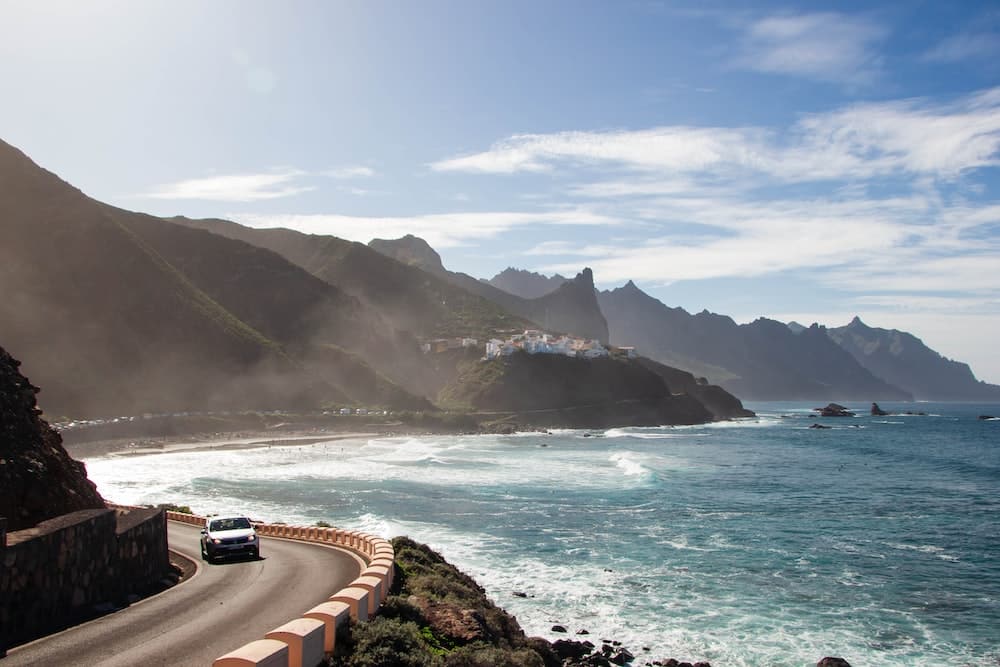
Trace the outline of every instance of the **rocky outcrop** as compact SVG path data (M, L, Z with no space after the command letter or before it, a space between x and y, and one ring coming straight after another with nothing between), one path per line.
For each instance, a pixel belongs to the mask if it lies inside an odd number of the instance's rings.
M889 413L883 410L879 406L877 402L873 402L869 413L873 416L887 416Z
M106 506L95 486L87 477L84 465L72 459L63 447L60 435L42 418L36 404L36 394L40 391L19 372L20 362L0 347L0 490L0 515L8 518L8 531L21 530L61 515L82 510L102 509Z
M836 403L830 403L826 406L821 408L814 408L814 411L818 412L820 417L852 417L856 414L845 407Z
M824 657L817 663L816 667L851 667L847 660L839 657Z
M675 384L646 366L641 360L612 358L581 359L552 354L519 353L487 361L477 361L465 368L456 381L444 389L439 397L443 403L473 410L513 413L519 425L541 428L557 427L574 428L606 428L618 426L654 426L704 423L730 417L751 415L737 400L720 389L700 386L692 379L691 388Z

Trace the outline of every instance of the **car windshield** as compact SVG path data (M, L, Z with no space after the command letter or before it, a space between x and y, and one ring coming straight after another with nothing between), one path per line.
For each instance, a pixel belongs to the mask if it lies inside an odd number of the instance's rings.
M250 522L247 518L242 517L238 518L231 518L215 520L211 522L210 529L212 531L223 531L243 529L247 529L251 528Z

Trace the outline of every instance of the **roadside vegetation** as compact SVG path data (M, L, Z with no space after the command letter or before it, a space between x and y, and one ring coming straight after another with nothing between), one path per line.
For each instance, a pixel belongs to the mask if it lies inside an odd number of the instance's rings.
M545 667L559 664L545 640L527 638L515 619L488 599L483 589L469 576L461 572L428 547L405 537L392 539L396 554L397 575L390 595L374 620L366 623L352 624L342 639L338 637L338 651L331 664L339 667L490 667L498 665L517 667Z

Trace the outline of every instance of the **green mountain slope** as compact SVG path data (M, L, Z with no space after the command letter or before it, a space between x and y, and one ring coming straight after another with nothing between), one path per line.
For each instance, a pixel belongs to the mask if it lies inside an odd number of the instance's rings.
M281 273L273 264L263 280L238 259L248 246L200 248L202 240L183 239L174 233L189 231L157 219L112 208L92 199L41 168L13 147L0 142L0 286L0 341L23 360L26 370L45 390L39 401L49 415L76 417L208 409L306 407L354 399L357 392L326 371L337 364L314 371L302 340L317 330L308 328L292 340L280 325L288 311L276 311L266 316L252 313L255 292ZM316 293L303 286L309 275L286 262L284 279L274 284L274 294ZM364 364L339 350L321 356L345 357L344 371L364 370ZM349 338L318 337L312 348L351 342ZM346 305L338 296L326 295L330 309ZM415 404L414 397L397 389L389 390ZM293 321L308 326L312 312Z
M480 295L510 312L534 323L545 330L608 342L609 338L608 324L598 304L594 289L592 272L586 268L572 280L565 282L555 290L537 299L526 299L497 288L487 282L479 280L463 273L449 271L442 266L439 255L423 240L411 234L398 239L373 239L369 245L381 253L407 264L419 267L471 293Z
M498 330L523 329L532 326L530 322L512 315L499 305L459 287L415 265L399 262L364 245L331 236L309 235L286 229L253 229L232 222L214 219L196 220L184 218L170 218L174 222L246 242L275 252L322 280L361 300L376 309L397 328L409 331L422 338L463 336L484 339L495 335Z

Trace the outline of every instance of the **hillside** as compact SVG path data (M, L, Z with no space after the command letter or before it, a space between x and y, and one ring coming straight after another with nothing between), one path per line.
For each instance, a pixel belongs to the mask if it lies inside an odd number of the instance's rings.
M404 263L419 267L467 291L485 298L513 314L530 321L548 331L572 334L581 337L608 342L608 326L594 293L593 277L590 269L585 269L572 280L563 283L560 287L540 298L526 299L499 289L488 283L462 273L449 271L443 267L439 256L423 239L410 235L395 240L375 239L368 245L377 251Z
M104 502L93 483L89 481L83 464L72 459L63 447L61 437L41 417L35 405L38 391L19 370L20 363L0 346L0 459L3 463L0 467L0 516L8 519L7 529L13 531L25 529L60 515L80 510L104 508Z
M916 399L946 401L994 401L1000 399L1000 386L978 381L967 364L947 359L928 347L918 338L906 332L869 327L856 316L847 326L827 329L829 337L853 356L860 364L879 377L912 393Z
M38 166L16 149L0 141L0 288L7 298L0 300L0 339L21 358L37 382L46 388L40 403L48 415L78 417L192 410L306 407L353 400L393 399L411 407L421 401L396 386L365 364L361 343L374 327L385 327L349 299L273 253L259 254L251 247L235 241L212 242L207 233L196 233L155 218L110 207L92 199ZM386 363L416 349L415 341L399 340L390 328L374 340L388 344L381 354ZM289 301L302 308L293 318Z
M729 403L714 396L710 407L698 399L697 392L685 393L680 380L676 387L668 386L666 378L674 368L660 373L639 361L620 358L581 359L549 354L529 354L520 352L510 356L467 364L454 382L441 391L441 402L487 412L514 412L519 423L540 426L559 425L586 428L634 425L690 424L753 414L743 410L738 400L730 396ZM690 375L677 371L682 376L693 379Z
M630 281L623 287L599 293L598 301L609 322L612 344L635 345L642 354L667 365L680 367L706 377L741 398L752 400L831 400L849 398L868 400L912 400L912 395L876 377L830 339L821 327L813 326L797 334L782 323L761 318L750 324L738 325L730 318L705 311L694 315L680 308L670 308L646 294Z
M212 219L169 218L175 223L204 230L273 251L325 282L335 286L372 307L399 329L408 331L422 338L465 336L486 339L498 330L530 328L531 322L513 316L496 303L458 287L417 265L396 261L363 244L351 242L332 236L310 235L287 229L253 229L228 221Z

